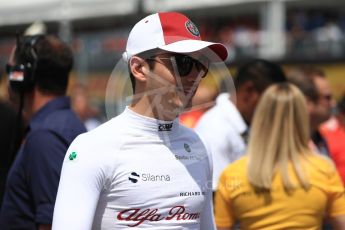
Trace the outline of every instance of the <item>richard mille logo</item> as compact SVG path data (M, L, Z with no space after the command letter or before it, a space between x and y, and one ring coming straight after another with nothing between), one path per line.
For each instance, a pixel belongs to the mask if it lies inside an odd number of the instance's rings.
M131 172L129 178L128 176L128 180L132 182L132 183L136 183L140 180L144 182L157 182L164 181L162 182L170 181L171 179L170 175L158 174L145 173L139 174L136 172Z
M204 191L189 191L185 192L180 192L180 194L179 194L181 197L186 196L202 196L200 195L205 196L206 194L206 192Z

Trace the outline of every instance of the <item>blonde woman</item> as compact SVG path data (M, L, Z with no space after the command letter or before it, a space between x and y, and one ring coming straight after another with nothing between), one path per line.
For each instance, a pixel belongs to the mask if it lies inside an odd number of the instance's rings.
M315 153L308 147L310 130L305 99L301 92L294 86L288 83L281 83L269 87L260 101L254 116L247 153L244 157L227 167L221 176L215 200L215 214L218 230L226 230L231 229L235 222L239 222L241 229L321 229L322 220L325 215L329 217L334 229L345 229L345 198L343 185L332 163L327 159Z

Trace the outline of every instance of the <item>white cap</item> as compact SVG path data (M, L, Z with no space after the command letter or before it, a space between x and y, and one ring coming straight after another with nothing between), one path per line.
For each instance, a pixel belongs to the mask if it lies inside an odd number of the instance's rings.
M126 48L126 52L123 53L124 60L127 61L134 55L153 49L160 49L171 52L178 53L186 53L195 52L203 49L208 48L215 52L220 59L224 61L228 55L227 50L223 44L204 41L201 40L199 31L192 21L188 19L185 15L175 12L164 12L162 13L157 13L147 16L136 24L131 31L128 38Z

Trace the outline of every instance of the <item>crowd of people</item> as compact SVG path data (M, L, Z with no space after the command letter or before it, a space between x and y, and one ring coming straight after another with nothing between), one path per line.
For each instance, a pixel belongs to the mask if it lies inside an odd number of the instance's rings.
M337 104L332 95L332 91L324 72L315 66L303 66L286 72L278 64L262 59L251 59L239 67L234 78L235 90L209 90L201 83L214 63L223 63L229 55L226 45L202 40L197 26L185 15L175 12L163 12L147 16L134 25L128 37L123 59L127 64L133 92L133 99L121 114L104 123L97 119L98 111L90 107L86 88L80 84L74 87L70 98L66 96L69 75L73 65L72 49L57 37L44 34L18 36L6 68L9 87L10 103L1 104L1 140L8 140L2 143L0 223L1 229L75 230L96 229L219 229L345 229L345 95ZM180 115L185 109L204 104L199 109Z
M344 40L345 34L345 17L337 12L331 12L319 10L295 10L293 11L288 11L286 15L286 24L282 31L286 40L286 53L283 55L287 58L295 58L302 57L306 58L315 57L315 55L325 55L334 58L342 57L345 46ZM247 16L223 20L222 22L205 20L203 25L205 35L210 39L215 39L220 41L226 45L229 50L230 59L240 59L250 57L259 53L259 50L265 40L265 37L270 36L267 32L261 29L261 25L258 22L257 16Z

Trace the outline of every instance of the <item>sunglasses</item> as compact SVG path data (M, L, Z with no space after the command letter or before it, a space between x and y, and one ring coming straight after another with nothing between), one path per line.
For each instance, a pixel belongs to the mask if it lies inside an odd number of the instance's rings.
M201 78L203 78L207 75L209 67L209 61L206 57L202 56L203 57L198 58L198 60L186 55L182 54L174 54L170 57L158 57L158 59L165 60L175 61L180 78L181 77L185 77L189 75L192 71L194 66L195 66L198 72L202 74ZM155 57L145 59L148 60L158 61Z

